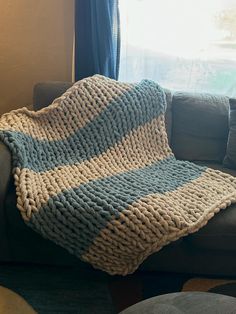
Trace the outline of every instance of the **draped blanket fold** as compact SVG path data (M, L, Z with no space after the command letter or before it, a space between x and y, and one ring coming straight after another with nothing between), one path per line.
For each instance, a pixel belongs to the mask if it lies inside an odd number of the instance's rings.
M3 115L0 120L0 138L9 148L12 154L14 180L16 185L17 205L25 222L37 232L61 246L84 261L111 274L131 274L147 257L172 241L198 230L216 213L236 201L236 178L220 172L185 161L176 160L168 144L164 119L166 104L165 95L161 87L152 81L144 80L136 84L123 83L97 75L77 82L64 94L54 101L52 105L37 112L32 112L24 108Z

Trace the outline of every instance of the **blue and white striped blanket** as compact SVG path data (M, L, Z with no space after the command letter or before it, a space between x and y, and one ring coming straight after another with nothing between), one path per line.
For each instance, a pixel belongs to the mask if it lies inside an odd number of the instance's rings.
M164 93L161 87L152 81L144 80L137 84L122 83L97 75L78 82L50 106L37 112L32 112L24 108L3 115L0 121L0 138L11 150L13 161L13 172L15 181L18 207L26 224L42 235L63 247L83 260L111 274L127 274L133 272L147 257L172 241L195 231L204 226L211 217L221 209L236 201L236 178L205 167L200 167L189 162L176 160L168 144L164 119L166 103Z

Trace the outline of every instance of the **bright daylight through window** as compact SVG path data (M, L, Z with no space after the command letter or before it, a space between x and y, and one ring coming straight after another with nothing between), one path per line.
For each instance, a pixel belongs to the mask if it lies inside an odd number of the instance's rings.
M121 30L121 51L120 80L137 81L144 78L152 79L158 82L163 86L171 89L178 90L216 93L236 97L236 0L120 0Z

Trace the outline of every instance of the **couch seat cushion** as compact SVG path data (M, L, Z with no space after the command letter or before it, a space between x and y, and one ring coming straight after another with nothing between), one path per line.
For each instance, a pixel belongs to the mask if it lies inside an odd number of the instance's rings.
M185 240L191 243L192 246L199 247L211 250L219 250L236 251L236 204L233 204L227 208L222 210L211 219L206 226L201 229L197 232L188 236ZM233 170L225 168L221 165L216 163L196 162L197 164L207 166L212 168L218 170L228 173L236 177L236 170Z

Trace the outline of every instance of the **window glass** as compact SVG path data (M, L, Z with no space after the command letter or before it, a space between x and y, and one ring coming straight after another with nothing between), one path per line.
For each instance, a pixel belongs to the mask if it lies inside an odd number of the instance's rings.
M145 78L153 79L165 87L176 90L218 93L236 97L236 0L119 0L121 23L121 47L120 80L135 81Z

